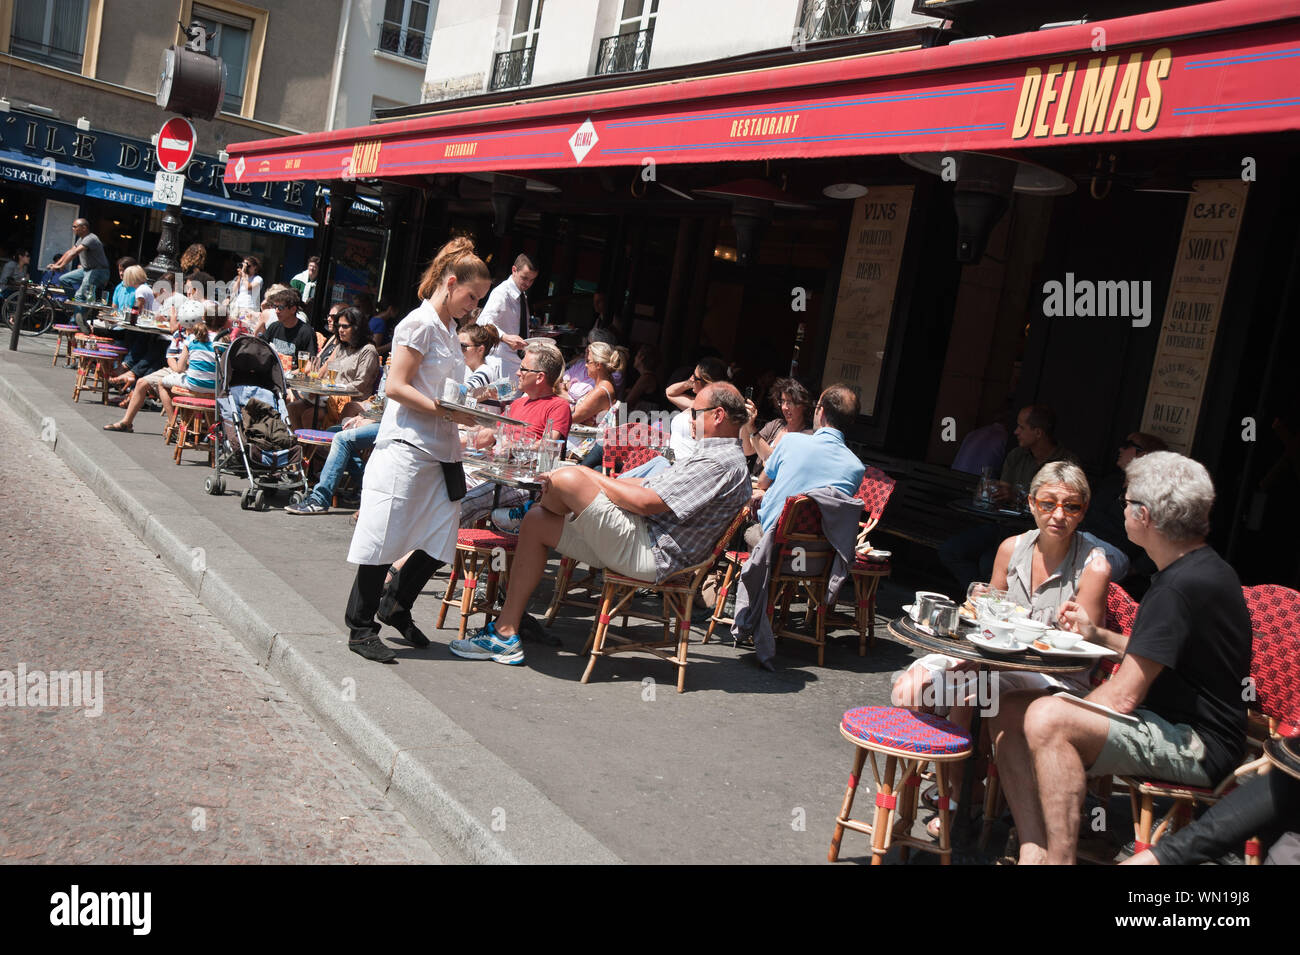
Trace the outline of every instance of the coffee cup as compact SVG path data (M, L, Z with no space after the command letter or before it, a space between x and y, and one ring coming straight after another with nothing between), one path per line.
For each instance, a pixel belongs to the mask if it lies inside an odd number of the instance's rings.
M913 621L919 623L928 621L929 613L935 600L947 600L946 595L935 592L916 591L915 594L910 615ZM929 600L928 606L924 603Z
M1082 641L1082 635L1071 631L1055 629L1051 629L1047 631L1046 637L1054 648L1062 650L1069 650L1073 648Z
M1048 624L1026 618L1012 620L1014 634L1017 641L1023 644L1032 644L1035 640L1043 638L1049 629Z
M1015 625L1009 622L994 620L985 620L983 624L982 634L985 640L996 647L1018 648L1020 645L1015 636Z

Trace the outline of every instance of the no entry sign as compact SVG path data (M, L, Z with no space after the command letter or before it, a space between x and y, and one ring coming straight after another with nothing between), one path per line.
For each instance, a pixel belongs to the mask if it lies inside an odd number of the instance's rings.
M160 167L167 172L176 173L183 171L188 164L195 150L196 134L193 126L189 121L181 117L172 117L162 127L159 133L156 148L157 160Z

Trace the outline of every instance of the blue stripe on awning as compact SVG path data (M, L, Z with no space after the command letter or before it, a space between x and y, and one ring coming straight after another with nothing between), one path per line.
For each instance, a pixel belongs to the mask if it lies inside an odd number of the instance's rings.
M0 150L0 178L144 208L157 208L152 200L153 186L150 182L102 170L85 169L48 159L43 162L10 150ZM313 238L316 223L309 215L276 210L234 199L187 192L182 200L182 213L188 216L229 225L300 238Z

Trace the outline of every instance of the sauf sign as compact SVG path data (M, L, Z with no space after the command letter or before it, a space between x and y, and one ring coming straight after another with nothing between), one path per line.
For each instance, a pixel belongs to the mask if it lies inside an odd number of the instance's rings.
M1163 84L1170 75L1172 55L1170 48L1161 47L1148 53L1140 50L1123 55L1115 54L1051 63L1045 67L1033 66L1027 68L1022 79L1012 132L1012 140L1080 137L1102 133L1149 132L1158 125L1164 93Z

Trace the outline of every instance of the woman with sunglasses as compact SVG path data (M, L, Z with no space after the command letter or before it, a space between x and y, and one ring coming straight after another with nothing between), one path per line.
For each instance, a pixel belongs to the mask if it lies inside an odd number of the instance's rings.
M318 407L312 427L321 430L330 428L346 417L364 413L359 403L373 396L381 371L381 363L375 346L369 342L363 327L364 316L360 309L349 306L336 314L336 336L328 341L310 368L318 374L334 371L336 384L351 387L358 392L357 396L321 396L313 398L299 397L289 403L291 426L295 429L306 427L313 420L309 415L314 401Z
M724 363L714 357L705 357L698 362L689 378L671 385L665 390L665 396L680 411L673 415L670 423L669 454L662 454L645 463L622 474L620 478L646 478L688 457L695 447L695 440L691 433L690 416L689 411L696 395L710 384L727 380L727 370Z
M1028 610L1030 618L1063 629L1075 629L1061 614L1068 601L1085 609L1091 620L1104 620L1110 567L1096 539L1077 530L1090 503L1090 488L1083 470L1071 462L1056 461L1045 464L1033 477L1027 499L1037 528L1004 540L998 549L990 585L995 590L1006 591L1011 602ZM891 697L896 706L920 706L927 685L947 671L971 666L951 656L935 653L919 658L895 683ZM1033 691L1043 693L1063 683L1085 693L1090 689L1087 670L1058 679L1031 672L999 672L998 692ZM974 707L953 705L946 714L948 720L968 728ZM959 787L961 767L954 768L953 791ZM937 823L931 822L931 834L937 834Z
M460 349L467 369L464 383L471 391L481 388L502 377L500 362L491 352L495 349L500 340L500 334L494 325L466 324L458 334Z

